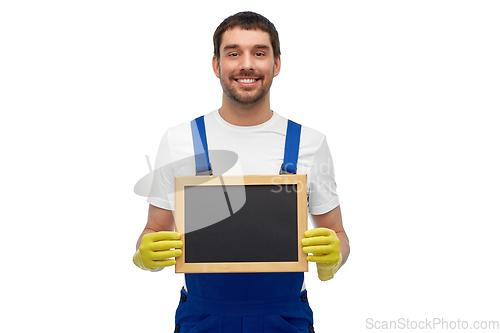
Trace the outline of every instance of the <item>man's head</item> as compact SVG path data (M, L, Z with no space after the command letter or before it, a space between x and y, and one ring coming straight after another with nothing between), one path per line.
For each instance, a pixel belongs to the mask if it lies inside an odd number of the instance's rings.
M220 57L220 50L222 37L226 30L236 27L240 27L245 30L258 29L268 33L270 38L274 57L276 60L280 55L280 45L278 33L273 23L263 16L253 12L245 11L247 12L241 12L228 17L219 25L215 32L213 37L214 49L214 55L219 61Z
M229 17L222 22L214 34L214 45L213 68L215 75L219 78L225 95L224 99L236 103L241 106L250 107L262 101L269 101L269 91L274 77L279 74L281 63L278 34L273 24L261 15L250 12L242 12Z

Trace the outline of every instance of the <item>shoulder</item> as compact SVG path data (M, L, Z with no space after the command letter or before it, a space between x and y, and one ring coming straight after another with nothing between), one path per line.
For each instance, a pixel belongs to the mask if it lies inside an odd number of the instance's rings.
M173 146L181 144L183 142L191 139L191 128L189 123L181 123L174 126L168 128L165 132L162 139L162 143L166 144L169 146Z
M314 129L307 126L302 126L302 139L308 141L306 142L310 144L319 145L318 146L325 141L326 137L325 135L317 130Z
M192 120L188 120L190 121L180 123L171 127L167 128L163 135L161 142L160 149L162 151L168 151L171 155L174 160L183 158L191 156L193 151L193 140L192 135L191 124ZM207 117L210 113L206 115Z
M183 141L188 140L188 141L192 140L191 122L198 117L192 119L185 122L180 123L174 126L168 128L164 134L164 140L168 140L170 142L178 142L179 140ZM214 117L215 110L204 115L205 121Z
M301 149L304 147L309 147L314 149L315 146L316 150L325 141L326 137L323 133L306 125L299 123L301 126L301 138L300 136L301 144ZM288 122L288 119L282 118L287 122ZM291 119L289 119L293 121L295 120Z

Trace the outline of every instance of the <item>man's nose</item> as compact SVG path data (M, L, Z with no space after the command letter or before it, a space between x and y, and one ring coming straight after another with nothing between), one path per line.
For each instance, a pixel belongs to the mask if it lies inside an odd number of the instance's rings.
M254 70L254 64L252 55L248 53L244 53L241 57L239 69L242 70Z

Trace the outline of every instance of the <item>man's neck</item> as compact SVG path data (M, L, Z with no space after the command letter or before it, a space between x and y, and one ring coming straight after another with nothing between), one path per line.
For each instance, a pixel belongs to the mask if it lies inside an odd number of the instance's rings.
M219 110L220 116L228 123L238 126L253 126L261 124L271 119L273 112L270 108L269 98L265 98L255 104L247 106L241 105L230 100L224 95L222 106Z

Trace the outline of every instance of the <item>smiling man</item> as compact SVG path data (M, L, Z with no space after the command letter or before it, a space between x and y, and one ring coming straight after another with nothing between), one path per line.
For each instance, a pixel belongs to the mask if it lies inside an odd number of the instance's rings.
M258 105L262 106L262 113L269 113L269 92L273 78L279 74L281 62L279 53L274 55L269 33L259 29L244 29L239 26L235 26L225 31L220 40L220 50L216 50L213 59L213 68L216 75L220 80L224 94L222 107L220 111L221 115L251 109Z
M303 234L302 244L308 260L316 263L319 278L323 281L330 280L347 258L350 250L348 239L343 227L335 181L332 158L324 135L308 127L299 125L270 109L270 90L273 80L281 70L281 58L278 34L273 24L263 16L252 12L242 12L226 18L214 32L213 69L223 88L222 107L190 122L168 129L162 140L156 161L157 171L148 201L150 205L147 224L137 243L134 263L144 270L157 271L175 264L175 258L181 255L183 245L179 234L174 231L174 177L201 174L218 174L217 163L197 163L181 168L158 168L193 156L196 146L194 138L202 132L206 134L205 145L211 150L228 150L237 153L239 163L224 174L243 175L271 175L281 173L307 174L308 208L315 228ZM314 332L312 311L309 307L303 272L284 272L280 273L185 273L185 281L175 319L175 332ZM284 158L285 146L297 152L295 160ZM256 247L253 251L265 251Z

